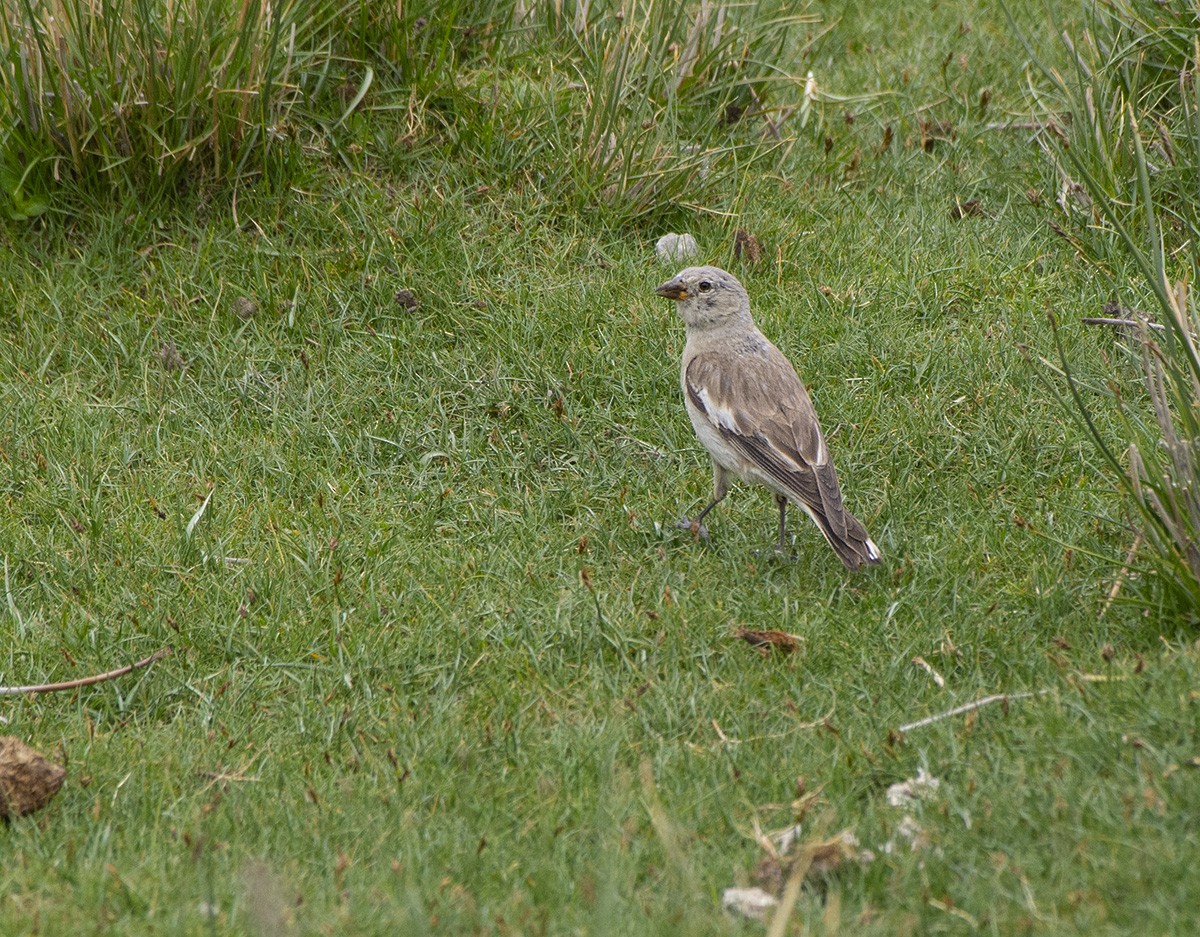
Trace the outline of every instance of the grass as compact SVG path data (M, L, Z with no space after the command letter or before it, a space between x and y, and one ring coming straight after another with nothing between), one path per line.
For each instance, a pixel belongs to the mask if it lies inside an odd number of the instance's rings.
M272 167L278 174L287 165L297 132L291 113L299 97L320 83L313 74L329 68L330 52L318 58L310 48L330 17L320 4L283 4L280 10L249 2L155 4L133 0L5 0L0 30L0 211L18 221L52 210L64 179L91 189L161 195L180 187L186 178L209 174L218 179L254 175Z
M1131 385L1126 368L1119 369L1120 380L1108 382L1100 408L1121 413L1121 432L1116 442L1090 422L1094 396L1077 394L1066 355L1062 360L1073 403L1120 482L1131 523L1149 549L1148 565L1160 586L1173 594L1179 616L1195 619L1200 593L1200 553L1196 546L1200 513L1193 493L1198 484L1193 454L1200 427L1194 416L1200 403L1200 363L1192 337L1198 319L1187 286L1198 272L1190 245L1198 229L1192 193L1200 179L1200 108L1187 53L1200 57L1200 34L1180 9L1120 1L1099 6L1090 25L1070 46L1073 60L1066 79L1055 69L1044 68L1062 102L1050 120L1062 120L1061 111L1073 114L1069 131L1045 135L1055 142L1046 148L1059 177L1061 217L1122 310L1159 307L1156 313L1128 312L1121 314L1159 320L1122 345L1141 381Z
M231 190L259 180L283 189L295 183L304 154L336 157L350 167L364 148L358 137L387 129L381 150L435 141L459 163L482 162L509 186L526 183L566 214L598 214L611 226L662 218L680 209L711 210L736 184L737 174L777 166L786 146L776 124L801 105L802 85L791 67L807 60L815 36L795 38L814 18L791 13L787 3L715 6L679 0L641 4L526 5L514 1L377 5L331 0L268 5L241 0L198 6L131 0L7 0L0 26L0 214L19 222L45 213L78 214L81 195L114 192L147 205L211 183ZM355 113L403 114L401 122L354 119Z
M722 915L721 890L746 881L762 854L749 832L788 825L799 786L820 796L803 820L806 838L850 829L878 858L801 895L792 933L1182 934L1195 929L1197 697L1200 655L1188 626L1120 599L1100 614L1128 544L1099 455L1019 350L1053 356L1044 312L1057 309L1085 379L1109 373L1112 341L1072 325L1109 297L1045 221L1050 210L1025 199L1038 153L1022 134L984 127L1024 112L1020 45L990 9L941 6L910 24L885 11L828 10L810 63L825 94L851 96L852 123L830 98L777 173L745 176L726 195L730 211L687 221L709 258L745 279L761 325L800 366L829 434L848 500L887 555L883 569L850 578L811 527L796 527L792 563L755 555L772 544L774 512L768 495L740 488L712 517L713 542L698 545L670 525L708 495L709 469L683 414L676 377L683 328L652 290L669 272L651 262L659 227L619 227L555 204L432 139L404 148L374 146L408 131L402 112L356 114L360 158L313 160L293 190L194 191L150 214L125 203L75 218L0 229L0 552L5 558L2 684L62 679L107 669L171 643L176 653L147 672L71 694L5 701L6 730L67 761L68 783L47 811L7 826L0 852L9 933L212 934L744 934L760 928ZM922 767L942 779L941 794L918 811L929 847L882 852L900 821L884 790ZM736 626L783 629L805 639L793 657L764 659L730 636ZM897 726L994 692L1035 695L896 735ZM731 255L738 226L762 238L766 260L752 269ZM917 655L945 676L944 689L910 661ZM922 125L951 138L923 149ZM951 216L973 198L982 213Z

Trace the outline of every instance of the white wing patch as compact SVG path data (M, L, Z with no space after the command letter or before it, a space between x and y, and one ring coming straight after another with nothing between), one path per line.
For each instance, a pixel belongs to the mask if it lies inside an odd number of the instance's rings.
M699 387L689 382L689 387L701 404L703 417L709 425L721 433L730 433L745 439L755 439L769 447L771 454L786 471L806 472L810 469L805 463L797 461L779 448L772 440L753 425L746 425L746 414L741 414L723 402L718 402L707 388ZM732 446L723 437L710 438L697 426L697 431L709 450L735 453L734 471L740 476L746 476L748 455ZM823 438L818 433L818 466L827 461L828 455ZM778 484L767 475L762 478L763 482L774 489Z
M828 459L828 453L824 438L822 433L818 432L817 437L817 450L814 465L821 466L827 463Z
M726 406L714 400L710 394L707 388L696 388L692 385L695 392L702 404L705 412L708 417L718 428L738 434L742 433L734 412Z

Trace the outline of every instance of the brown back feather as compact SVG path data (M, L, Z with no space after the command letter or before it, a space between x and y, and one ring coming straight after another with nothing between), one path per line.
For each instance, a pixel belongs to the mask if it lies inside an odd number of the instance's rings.
M737 426L725 426L709 413L720 433L782 487L824 519L832 534L843 541L851 537L836 472L829 455L823 465L816 464L821 445L821 429L807 390L786 357L764 338L761 348L742 354L730 348L696 354L687 365L686 380L689 397L698 410L708 413L699 391L706 390L711 401L728 409L734 416Z

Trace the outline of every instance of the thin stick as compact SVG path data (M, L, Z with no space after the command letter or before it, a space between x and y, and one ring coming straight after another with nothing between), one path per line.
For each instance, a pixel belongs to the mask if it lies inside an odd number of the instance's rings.
M1046 688L1038 691L1025 692L1014 694L1002 694L992 695L954 708L949 710L899 727L898 732L905 733L914 729L920 728L951 717L976 710L996 702L1004 702L1044 695L1050 691Z
M168 646L139 661L111 671L74 680L56 683L14 687L0 687L0 696L10 696L69 690L98 683L119 677L146 666L172 653L172 648Z
M1140 546L1142 539L1142 532L1138 531L1125 559L1123 566L1113 584L1098 617L1103 617L1118 595L1126 578L1129 574L1130 566Z
M1165 326L1160 323L1153 323L1130 319L1101 317L1083 317L1080 322L1089 325L1100 325L1118 327L1137 327L1142 325L1146 325L1151 329L1158 331L1165 331Z

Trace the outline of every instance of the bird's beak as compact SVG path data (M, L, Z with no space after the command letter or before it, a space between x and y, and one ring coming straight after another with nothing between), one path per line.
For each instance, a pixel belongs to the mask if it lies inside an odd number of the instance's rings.
M655 292L658 296L679 301L686 299L688 295L686 290L678 278L674 278L658 287Z

